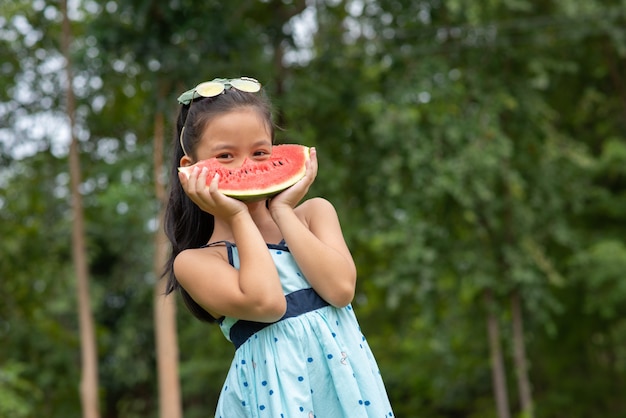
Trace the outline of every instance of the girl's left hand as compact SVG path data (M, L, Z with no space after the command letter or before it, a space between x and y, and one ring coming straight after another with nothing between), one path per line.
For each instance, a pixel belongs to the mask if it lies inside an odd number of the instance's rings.
M277 195L270 200L269 205L270 211L286 206L293 208L304 198L315 179L317 174L318 167L316 150L313 146L310 150L310 157L306 164L306 169L305 176L292 186Z

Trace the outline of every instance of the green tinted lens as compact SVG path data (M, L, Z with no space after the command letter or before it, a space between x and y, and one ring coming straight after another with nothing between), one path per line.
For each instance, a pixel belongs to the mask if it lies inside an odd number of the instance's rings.
M251 93L255 93L260 91L261 87L260 83L256 80L251 78L240 78L234 79L229 81L230 85L238 90L245 92Z
M206 97L212 97L216 96L220 94L224 91L225 87L223 83L219 82L215 82L211 81L212 82L203 82L196 86L195 91L199 96Z

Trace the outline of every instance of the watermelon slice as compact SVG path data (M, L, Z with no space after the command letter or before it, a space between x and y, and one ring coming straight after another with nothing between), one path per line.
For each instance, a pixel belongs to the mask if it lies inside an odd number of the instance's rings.
M207 187L214 177L216 173L220 175L218 189L225 195L244 201L255 201L262 200L275 195L291 186L304 177L306 169L306 162L309 158L309 147L293 144L273 145L270 158L261 162L257 162L246 159L241 167L235 168L226 167L215 158L200 161L193 165L184 167L179 167L179 171L189 177L194 167L208 168L207 181Z

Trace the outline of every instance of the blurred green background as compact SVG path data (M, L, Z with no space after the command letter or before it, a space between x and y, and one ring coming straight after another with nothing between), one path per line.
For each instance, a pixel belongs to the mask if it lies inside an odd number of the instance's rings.
M626 417L626 0L263 0L202 1L182 0L70 1L72 84L76 100L74 133L80 150L89 286L98 356L101 417L157 417L159 410L153 308L157 275L153 266L159 207L154 182L162 158L154 158L156 133L163 126L167 157L179 93L213 77L251 76L261 80L275 104L280 140L318 147L320 171L310 195L324 196L335 204L360 273L354 308L377 358L397 417L444 418L508 417L549 418ZM63 14L56 0L11 0L0 5L0 417L80 417L80 337L71 233L76 218L71 199L65 60L61 47ZM211 417L233 350L217 328L194 320L178 300L177 322L183 409L187 418Z

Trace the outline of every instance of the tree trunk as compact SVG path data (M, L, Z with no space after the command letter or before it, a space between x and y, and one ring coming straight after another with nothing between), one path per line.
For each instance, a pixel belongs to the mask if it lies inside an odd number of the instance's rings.
M521 299L519 290L515 290L511 296L511 308L512 314L513 336L514 359L521 409L521 416L524 418L534 418L534 410L530 382L528 374L527 358L525 349L524 334L523 317Z
M71 30L66 0L61 0L61 8L63 17L62 28L62 48L66 63L66 81L67 85L66 96L71 139L69 154L69 166L71 182L71 192L73 219L72 228L72 252L77 284L77 293L81 351L81 372L80 393L83 418L98 418L99 414L97 349L89 290L89 277L86 252L84 218L82 196L80 192L81 176L81 171L78 141L74 133L75 125L75 99L72 87L73 78L71 66L70 46L71 42Z
M494 312L495 306L491 289L486 289L484 295L487 317L488 338L489 342L492 373L493 388L498 418L510 418L510 414L505 369L501 346L501 341L499 329L498 320Z
M155 332L157 365L159 385L159 417L164 418L182 418L182 408L178 370L178 355L176 319L176 308L174 294L166 298L165 293L166 283L164 279L157 280L154 291L154 310ZM165 188L163 180L164 167L163 163L164 119L162 112L158 112L155 117L154 126L154 170L155 192L159 208L158 212L159 226L155 235L155 249L153 263L155 277L159 278L166 260L168 247L163 227L165 204Z

